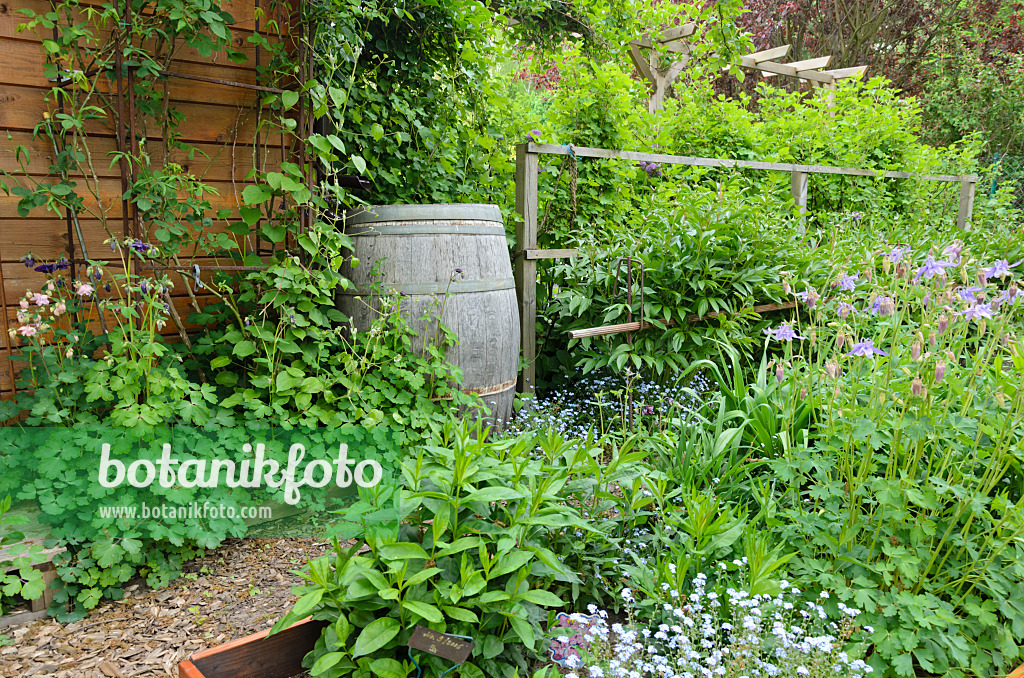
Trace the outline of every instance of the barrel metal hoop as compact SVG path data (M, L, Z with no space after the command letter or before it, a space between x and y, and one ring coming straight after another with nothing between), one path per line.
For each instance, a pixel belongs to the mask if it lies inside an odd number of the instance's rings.
M517 379L513 379L494 386L475 388L466 388L461 391L465 393L477 395L481 397L492 395L514 388ZM438 397L441 400L452 400L452 395L443 395Z
M463 281L458 280L447 283L381 283L384 288L410 296L472 293L507 290L515 288L515 281L513 277ZM356 289L344 290L339 294L350 296L356 295L363 296L371 296L374 291L372 287L357 287Z
M392 222L387 224L353 226L346 228L345 234L349 236L408 235L416 236L423 235L483 235L506 236L505 229L501 223L484 223L480 222L472 223L432 222L406 222L396 223Z
M345 223L350 226L362 224L386 221L460 220L480 220L501 223L502 219L500 208L493 204L462 203L458 204L387 205L369 206L352 209L345 214Z

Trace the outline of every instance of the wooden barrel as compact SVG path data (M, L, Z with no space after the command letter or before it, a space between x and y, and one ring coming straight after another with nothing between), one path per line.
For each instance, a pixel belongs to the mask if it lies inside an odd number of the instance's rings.
M497 423L507 421L512 411L520 348L520 323L514 282L500 210L496 205L472 204L373 206L347 213L344 230L352 239L358 267L344 266L342 272L356 287L339 294L339 309L352 319L358 331L368 328L372 319L371 275L375 267L383 287L400 292L400 313L418 334L414 349L421 352L426 340L434 341L438 323L423 321L424 312L430 309L458 336L458 344L447 348L447 360L462 370L464 391L480 394Z

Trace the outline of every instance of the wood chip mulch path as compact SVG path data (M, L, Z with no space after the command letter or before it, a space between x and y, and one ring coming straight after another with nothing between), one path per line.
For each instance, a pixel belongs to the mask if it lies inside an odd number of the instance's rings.
M290 573L324 552L326 546L309 539L231 540L205 557L185 564L185 575L160 590L149 590L144 583L131 583L120 601L104 601L81 621L63 625L50 618L5 628L0 633L8 635L10 645L0 645L0 677L72 678L177 677L177 664L195 652L268 628L289 609L296 599L290 589L302 579Z

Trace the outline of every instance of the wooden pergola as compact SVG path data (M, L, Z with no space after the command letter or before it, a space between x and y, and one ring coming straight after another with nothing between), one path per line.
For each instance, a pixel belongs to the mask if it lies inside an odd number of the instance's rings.
M669 29L653 37L649 33L629 43L629 54L636 69L654 88L647 107L651 113L661 108L668 89L691 60L691 48L686 39L696 33L696 23L688 23ZM786 63L779 62L788 55L791 45L784 45L743 56L739 65L746 70L763 73L765 77L784 76L810 82L815 86L833 89L840 80L860 76L866 71L866 65L839 69L825 70L833 57L827 56ZM660 62L658 48L666 49L669 53L679 55L664 68Z

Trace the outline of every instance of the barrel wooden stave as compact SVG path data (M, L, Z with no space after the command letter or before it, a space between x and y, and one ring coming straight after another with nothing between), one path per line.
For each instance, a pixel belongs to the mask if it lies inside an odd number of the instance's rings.
M424 312L434 308L434 315L443 308L442 322L459 336L459 343L447 348L447 360L463 371L463 390L479 393L496 420L506 421L511 414L519 356L519 326L518 307L500 212L493 206L435 206L399 206L413 209L409 219L392 219L387 216L399 207L371 208L383 217L372 222L366 216L349 221L355 256L362 263L356 268L346 265L342 271L357 287L339 296L339 308L352 318L356 329L366 329L371 323L375 300L371 299L369 280L375 262L380 261L379 272L383 287L405 293L400 299L400 312L416 333L413 350L421 352L425 342L440 336L435 320L424 319ZM458 219L453 217L466 212L482 218ZM430 219L432 212L444 218Z

